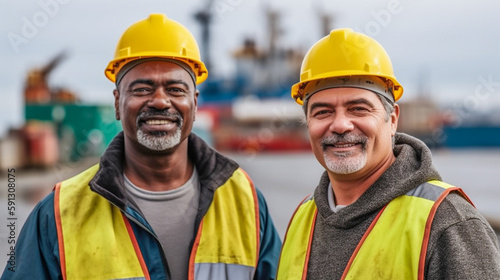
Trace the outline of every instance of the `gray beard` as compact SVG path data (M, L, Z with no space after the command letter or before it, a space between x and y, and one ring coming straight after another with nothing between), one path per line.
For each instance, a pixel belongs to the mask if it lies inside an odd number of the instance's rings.
M332 172L338 174L351 174L360 170L366 165L367 159L366 151L363 149L361 154L353 157L351 153L336 153L330 154L325 151L323 154L327 168Z
M164 151L174 147L180 143L181 137L181 130L179 126L172 135L166 134L168 135L160 134L162 135L145 134L140 128L137 132L137 138L139 143L145 147L151 150L158 151Z
M339 174L350 174L356 172L360 170L366 165L367 159L366 144L367 146L368 138L364 135L358 135L350 133L348 134L334 134L329 136L322 139L323 155L327 169L334 173ZM334 152L328 151L326 146L330 144L334 144L340 142L358 142L362 144L361 154L354 155L355 152Z

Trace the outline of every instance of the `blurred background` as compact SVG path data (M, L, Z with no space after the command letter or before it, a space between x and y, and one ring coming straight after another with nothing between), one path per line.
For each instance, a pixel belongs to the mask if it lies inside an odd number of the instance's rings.
M51 191L54 184L95 164L107 145L121 128L114 115L112 90L115 86L104 77L104 69L113 56L117 41L127 27L153 13L163 13L186 26L196 37L209 72L209 79L200 86L199 108L194 131L222 153L238 161L266 196L271 213L279 232L283 237L289 219L299 201L314 189L323 170L311 153L301 108L290 98L290 86L299 80L299 69L303 56L312 45L334 28L348 27L373 37L382 44L392 59L396 77L406 90L399 103L402 108L398 130L421 138L433 151L434 162L446 182L462 187L496 229L500 231L500 187L496 177L500 169L500 32L495 31L500 24L500 2L492 0L461 1L401 0L318 1L280 0L269 1L249 0L136 1L54 0L22 1L6 0L0 12L0 97L0 162L3 185L0 189L0 219L8 223L8 169L15 168L16 238L26 217L38 201ZM0 258L6 259L8 228L1 226L0 232Z

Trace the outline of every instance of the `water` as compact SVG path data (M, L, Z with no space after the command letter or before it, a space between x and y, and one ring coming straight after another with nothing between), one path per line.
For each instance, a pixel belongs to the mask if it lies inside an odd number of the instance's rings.
M247 172L254 181L255 186L259 188L266 197L270 213L281 237L284 236L290 217L301 200L313 191L318 182L323 170L311 153L288 153L251 155L234 153L226 153L227 156L237 161ZM500 199L500 185L497 177L500 169L500 149L484 149L466 150L439 150L433 151L434 164L446 182L463 188L475 204L478 210L491 221L500 221L500 208L497 203ZM17 237L22 224L33 207L33 203L51 191L54 184L93 164L95 159L76 165L66 165L56 166L42 173L30 171L18 171L16 189L17 200L16 215L17 219L16 230ZM1 187L0 192L0 219L5 225L0 227L0 264L5 263L8 245L7 212L7 204L6 187ZM7 184L6 174L1 174L2 181ZM20 200L21 197L30 199L30 201Z

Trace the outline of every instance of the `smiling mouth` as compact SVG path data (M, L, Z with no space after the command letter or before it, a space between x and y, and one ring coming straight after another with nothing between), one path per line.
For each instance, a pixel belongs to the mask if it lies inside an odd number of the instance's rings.
M141 130L145 133L150 134L160 134L162 135L167 134L181 128L183 124L183 118L179 113L175 112L169 112L165 110L160 111L158 110L148 110L142 112L137 116L136 123L136 127Z
M360 143L350 143L348 144L332 144L328 146L331 146L337 148L345 148L352 147L359 144Z
M368 141L368 138L361 134L347 133L345 134L334 134L326 136L321 140L321 145L324 151L328 149L333 149L331 150L340 153L353 151L359 149L363 150L366 149L366 145Z
M173 123L173 121L168 120L150 119L152 120L147 120L143 123L146 123L148 125L164 125Z
M362 145L362 143L323 143L322 145L324 150L328 149L328 148L341 150L344 149L348 149L357 146Z
M168 118L169 119L163 118L146 118L138 121L138 128L144 132L151 135L161 136L180 128L182 122L178 119Z

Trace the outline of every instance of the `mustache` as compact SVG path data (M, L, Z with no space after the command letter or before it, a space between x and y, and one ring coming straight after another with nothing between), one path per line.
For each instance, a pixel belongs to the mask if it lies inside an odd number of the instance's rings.
M181 127L183 120L183 119L180 113L176 112L172 113L167 110L160 110L148 108L147 110L140 112L136 119L137 125L139 126L143 120L145 120L157 117L165 117L177 121Z
M330 135L325 137L321 140L321 144L323 149L327 149L325 148L330 145L334 145L342 143L361 143L363 147L365 146L368 141L368 137L364 135L360 135L351 133L337 134L339 133L334 133Z

